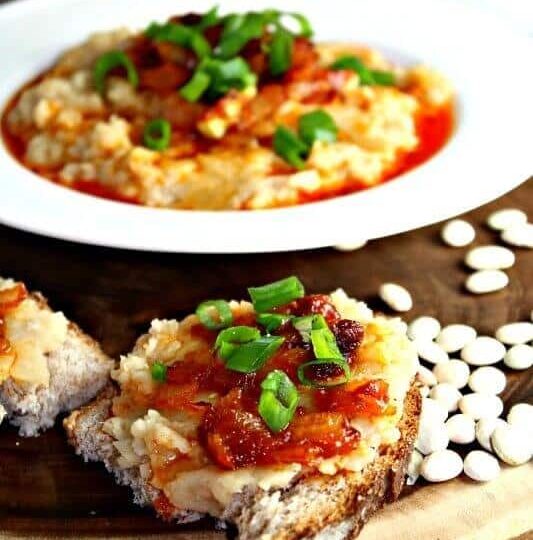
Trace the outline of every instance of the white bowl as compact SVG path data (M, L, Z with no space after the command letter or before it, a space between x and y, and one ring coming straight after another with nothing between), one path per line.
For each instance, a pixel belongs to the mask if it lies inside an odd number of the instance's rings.
M297 207L259 211L191 211L154 209L108 201L60 187L22 168L0 144L0 222L40 234L86 243L144 250L217 253L278 251L312 248L390 235L433 223L486 203L523 182L533 170L531 127L533 123L533 72L530 68L533 48L528 37L517 35L493 18L454 3L431 0L374 0L305 2L301 0L255 0L252 9L271 7L304 12L312 20L318 40L355 41L372 45L401 61L426 63L450 77L457 90L457 126L448 144L428 162L392 181L366 191ZM125 26L142 29L149 21L192 10L201 11L214 5L212 1L154 0L24 0L0 8L0 50L2 54L2 80L0 102L5 103L15 90L53 62L59 52L83 39L91 32ZM222 11L251 9L251 4L245 0L220 1Z

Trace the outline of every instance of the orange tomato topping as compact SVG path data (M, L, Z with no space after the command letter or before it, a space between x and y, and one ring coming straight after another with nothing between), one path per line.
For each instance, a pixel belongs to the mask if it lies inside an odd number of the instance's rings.
M195 339L205 341L209 348L201 347L188 353L184 360L169 366L165 383L159 384L150 406L167 412L186 411L199 420L198 441L212 461L224 469L236 469L247 466L292 463L312 464L315 460L352 452L359 444L360 434L350 423L351 419L358 417L370 418L384 413L388 402L388 385L382 380L352 382L336 387L324 389L301 386L296 372L300 365L314 358L311 346L302 337L289 321L273 332L286 338L284 343L259 371L251 373L241 373L227 369L224 363L213 350L216 332L208 330L198 323L189 329ZM257 412L262 380L274 369L283 370L299 389L302 400L289 426L281 432L273 433ZM310 295L280 308L279 312L295 315L324 314L343 351L347 351L345 357L356 374L357 366L357 350L363 336L364 328L354 322L342 319L327 295ZM258 326L252 313L237 317L234 323ZM216 395L215 400L206 397Z

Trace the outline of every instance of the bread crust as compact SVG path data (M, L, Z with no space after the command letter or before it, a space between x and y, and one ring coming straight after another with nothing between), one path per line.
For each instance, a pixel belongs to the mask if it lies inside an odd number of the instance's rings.
M417 434L421 400L419 390L413 384L405 399L403 416L399 424L401 436L396 444L382 448L377 459L360 473L344 472L331 476L315 474L300 477L285 489L275 489L267 492L259 489L247 490L234 496L224 513L222 518L237 525L240 540L262 539L267 540L285 540L303 538L313 538L317 540L339 538L355 538L371 515L385 504L396 499L403 488L406 470ZM112 443L113 439L102 431L102 424L109 416L113 397L117 392L116 386L109 385L94 402L72 413L64 422L69 442L85 460L102 461L108 470L114 473L119 483L128 485L133 489L135 502L144 505L152 505L159 494L141 475L138 467L122 470L115 464L118 453ZM189 522L199 519L203 516L195 512L181 512L172 517L179 523Z
M379 457L361 473L345 472L330 476L317 474L303 478L286 490L268 493L257 492L237 506L227 517L236 523L239 530L241 540L250 540L258 537L279 540L313 537L330 524L340 524L345 518L350 518L350 529L348 537L355 538L371 515L384 505L397 499L404 485L406 471L417 434L421 402L420 392L412 385L404 404L404 413L399 425L401 436L396 444L382 448Z
M101 349L98 343L82 331L75 323L68 321L66 340L59 348L47 354L47 363L50 374L50 383L47 387L41 386L35 387L18 383L10 377L0 385L0 402L6 409L10 422L19 428L20 436L34 436L53 425L57 416L61 412L73 410L93 398L109 380L109 373L113 366L113 362ZM41 310L52 311L45 297L38 293L33 293L29 296L35 301Z

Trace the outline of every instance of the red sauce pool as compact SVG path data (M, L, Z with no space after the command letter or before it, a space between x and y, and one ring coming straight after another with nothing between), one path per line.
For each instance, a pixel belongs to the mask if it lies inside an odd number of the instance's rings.
M448 103L442 107L425 110L420 113L416 120L416 130L419 140L418 146L413 150L399 155L395 164L384 176L377 185L390 181L422 164L433 157L437 152L443 148L453 132L454 126L454 116L453 103ZM361 182L355 181L336 190L318 191L306 196L302 196L301 203L315 202L372 188Z
M420 142L416 149L399 157L395 166L391 172L387 175L387 179L393 178L416 167L429 159L441 149L446 143L453 131L454 125L454 120L453 105L450 103L443 107L430 110L422 113L417 119L417 132Z
M65 186L75 190L93 196L124 203L140 205L140 203L137 199L124 196L96 181L74 181L71 186Z

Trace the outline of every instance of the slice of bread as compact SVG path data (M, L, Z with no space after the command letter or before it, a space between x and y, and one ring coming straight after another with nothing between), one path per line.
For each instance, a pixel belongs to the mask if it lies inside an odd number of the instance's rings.
M377 458L360 473L342 472L331 476L316 474L298 477L288 488L265 491L257 488L245 490L233 497L223 514L223 519L236 525L241 540L261 539L278 540L301 538L313 538L317 540L329 540L355 537L372 514L386 503L395 500L399 495L404 484L405 474L417 433L421 401L419 390L413 385L406 396L403 415L398 426L401 434L400 439L394 445L381 447ZM140 467L120 468L117 463L119 452L114 446L112 437L102 431L102 424L109 417L112 400L117 391L115 386L109 385L94 402L72 413L64 422L69 441L86 461L102 461L108 470L114 474L118 482L132 487L135 502L142 505L154 505L160 492L149 484ZM178 523L194 521L202 517L200 513L184 511L172 517Z
M65 319L61 313L54 313L49 307L45 298L38 293L33 293L22 303L31 308L26 310L13 331L17 340L12 346L15 353L16 362L20 362L19 376L23 370L29 377L17 377L7 371L0 386L0 404L5 408L9 421L18 428L21 436L34 436L53 425L58 414L65 411L70 411L92 399L108 382L113 361L103 353L98 343L84 333L73 323ZM62 326L60 334L61 338L50 347L50 337L47 333L49 329L42 319L44 313L46 318L50 313ZM34 369L46 372L46 383L41 383L32 379ZM42 354L43 360L38 367L33 363L40 340L45 344L37 351ZM23 334L28 328L28 335ZM9 280L9 285L15 282ZM0 279L4 284L8 282Z

